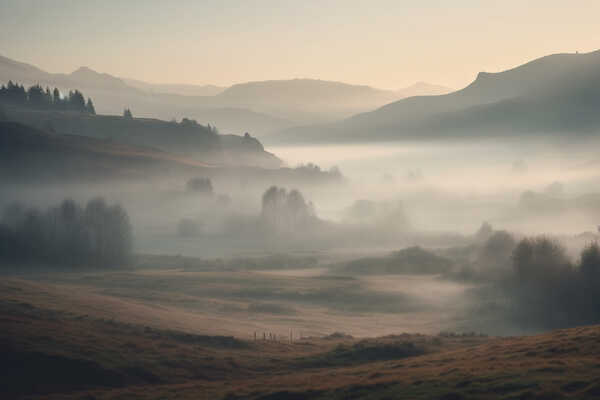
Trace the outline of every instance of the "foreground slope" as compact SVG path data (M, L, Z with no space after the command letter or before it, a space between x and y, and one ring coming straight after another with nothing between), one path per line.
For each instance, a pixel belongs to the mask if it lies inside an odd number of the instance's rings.
M173 330L170 326L159 327L120 322L106 316L117 311L109 304L99 304L84 314L76 301L62 299L69 287L48 284L37 278L35 282L5 277L0 285L0 346L3 356L0 362L2 394L11 398L56 399L168 398L173 399L487 399L542 399L599 398L600 326L567 329L529 337L490 338L473 335L458 335L447 334L434 336L402 334L372 339L356 339L342 335L297 339L291 343L286 339L258 341Z

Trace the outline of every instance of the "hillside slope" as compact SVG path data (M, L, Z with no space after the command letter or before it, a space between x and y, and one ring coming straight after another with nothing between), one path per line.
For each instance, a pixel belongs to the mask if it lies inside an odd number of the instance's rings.
M86 296L79 288L72 291L66 286L6 277L0 285L0 372L1 394L16 399L101 399L124 398L149 399L163 398L178 399L392 399L592 399L600 397L600 381L598 374L600 351L600 326L574 328L526 337L490 338L469 334L464 335L442 334L434 336L404 334L368 339L356 339L342 335L307 338L290 343L286 340L245 340L223 336L215 336L117 321L107 316L115 312L110 303L101 303L82 314L77 301L68 301L64 294Z
M135 79L124 79L97 72L87 67L82 67L69 74L50 74L36 67L0 56L0 82L6 82L10 79L27 84L39 83L43 86L58 86L61 90L78 89L83 90L94 99L97 111L103 114L120 114L124 108L131 108L135 116L167 119L188 117L196 119L201 123L215 125L224 133L239 133L247 132L261 136L297 125L336 121L357 113L372 110L383 105L408 96L447 93L450 89L421 82L396 91L376 89L368 86L312 79L275 80L240 83L227 88L212 86L149 84Z
M5 119L22 123L50 133L78 135L110 140L127 145L150 147L192 158L198 161L229 166L242 165L275 168L281 166L281 160L266 151L258 140L250 136L220 135L209 127L189 121L185 123L178 123L146 118L124 118L120 116L100 115L93 115L75 112L33 109L9 104L2 104Z
M290 129L277 136L273 136L273 140L288 141L332 141L395 140L407 138L446 137L496 134L547 133L559 133L568 128L585 133L596 132L600 127L600 121L595 114L600 98L600 51L584 54L559 54L543 57L507 71L496 73L479 73L475 81L461 90L441 96L417 96L394 102L371 112L356 115L338 123Z
M3 182L42 181L68 181L128 178L144 178L159 174L201 171L212 167L211 165L176 156L150 148L130 146L99 139L73 135L53 135L16 122L0 121L0 178Z

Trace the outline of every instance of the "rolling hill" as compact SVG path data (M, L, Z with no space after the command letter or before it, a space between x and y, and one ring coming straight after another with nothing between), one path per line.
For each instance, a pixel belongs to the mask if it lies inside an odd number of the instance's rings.
M391 103L371 112L359 114L337 123L293 128L272 137L272 141L319 141L324 142L400 140L410 138L466 137L495 135L544 134L560 134L566 132L581 134L595 134L600 128L600 120L596 111L600 104L600 51L584 54L557 54L543 57L509 70L497 73L480 72L474 82L461 90L440 96L416 96Z
M436 335L409 334L405 333L375 338L356 338L341 334L295 339L291 344L287 338L264 340L220 335L192 328L190 321L202 320L203 315L178 308L133 301L127 297L95 290L88 285L105 276L96 272L69 274L74 284L57 283L42 277L31 279L6 276L0 284L0 394L11 399L101 399L128 398L297 400L320 399L425 399L432 400L503 399L600 399L600 383L598 369L600 326L589 326L560 330L532 336L499 338L470 334L447 333ZM172 326L174 312L186 316L178 325Z
M252 82L234 85L215 96L214 101L218 104L228 104L260 111L280 116L298 123L329 121L349 116L357 112L374 109L382 105L414 93L433 93L444 90L444 87L421 83L396 91L376 89L368 86L354 85L338 82L309 79L295 79L291 80L279 80Z
M147 178L156 175L172 173L198 173L214 166L209 164L177 156L151 148L121 144L106 140L75 135L63 135L49 134L18 122L0 121L0 179L4 182L43 181L82 181L112 179L134 179Z
M218 94L225 90L226 87L211 85L175 84L162 84L150 83L134 79L122 78L127 85L147 92L158 93L173 94L187 96L213 96Z
M131 108L135 116L165 119L188 117L216 126L224 133L239 133L249 132L259 137L298 125L335 121L357 113L371 110L407 96L447 93L450 89L421 82L396 91L376 89L368 86L352 85L346 83L309 79L278 80L242 83L226 88L209 85L171 85L151 84L133 79L123 79L107 74L99 73L87 67L82 67L69 74L51 74L31 65L19 62L0 56L0 82L11 80L27 84L39 83L43 86L55 86L64 91L80 89L93 98L98 112L104 114L121 114L124 108Z
M255 138L230 135L214 135L203 138L199 127L168 126L165 121L137 119L132 127L120 117L104 116L100 123L88 124L72 118L62 119L74 133L80 129L85 135L67 133L49 132L19 122L0 120L0 191L8 193L14 188L8 184L41 183L59 184L72 183L121 183L149 182L164 178L174 179L182 182L198 176L225 181L243 182L265 186L280 182L297 183L329 184L340 181L340 177L323 170L282 167L279 159L272 154L264 151L261 144ZM172 136L180 136L192 146L206 141L207 151L196 153L192 156L163 150L153 146L152 143L164 143L165 133ZM92 136L94 132L114 132L119 129L124 129L125 134L142 140L146 145L117 140L109 136ZM176 143L175 148L185 147L180 138ZM77 118L88 118L84 114Z
M19 62L0 56L0 82L5 83L10 80L29 85L38 83L43 86L57 87L64 92L76 89L81 90L94 99L97 113L120 115L124 108L130 108L135 116L169 120L173 118L193 118L204 124L208 123L219 128L224 133L243 133L247 131L254 133L270 132L291 126L294 124L281 118L243 108L213 104L209 100L211 96L191 96L169 93L143 90L138 83L131 86L121 79L107 74L99 73L84 66L69 74L49 73L31 65Z
M184 123L169 122L150 118L124 118L120 116L102 115L93 115L76 112L33 109L4 103L3 108L5 119L22 123L50 133L86 136L108 140L127 145L149 147L180 155L203 162L231 166L240 165L276 168L281 165L281 160L266 151L258 140L249 136L221 135L210 128L191 121Z

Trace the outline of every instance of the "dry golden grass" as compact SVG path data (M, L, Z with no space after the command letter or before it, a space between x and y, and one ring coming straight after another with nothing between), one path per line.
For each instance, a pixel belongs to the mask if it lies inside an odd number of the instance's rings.
M266 399L340 399L355 398L378 399L527 399L600 398L600 326L567 329L534 336L503 338L406 334L369 339L355 339L348 337L327 337L298 340L294 342L257 341L199 335L198 325L173 322L190 312L172 305L161 309L153 303L95 293L89 286L5 278L0 285L0 344L4 357L1 363L4 378L13 376L12 382L3 382L3 398L60 399L231 399L239 398ZM206 326L205 334L218 326ZM29 364L19 367L19 362L27 360ZM46 367L40 371L35 365Z

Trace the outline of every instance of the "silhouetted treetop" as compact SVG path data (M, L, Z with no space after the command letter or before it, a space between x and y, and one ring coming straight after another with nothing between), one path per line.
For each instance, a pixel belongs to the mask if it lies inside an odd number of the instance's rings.
M38 109L75 111L84 113L95 114L95 110L92 100L88 98L87 104L83 95L79 90L69 91L68 95L63 97L57 87L52 90L48 87L44 89L38 84L31 86L26 90L24 86L9 81L7 85L0 86L0 102Z

